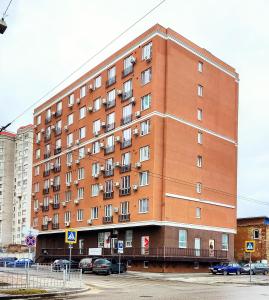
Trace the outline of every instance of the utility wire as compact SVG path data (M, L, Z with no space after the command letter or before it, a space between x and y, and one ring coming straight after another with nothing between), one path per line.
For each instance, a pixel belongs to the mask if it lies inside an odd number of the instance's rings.
M7 12L11 4L11 2L14 0L10 0L10 1L4 13L3 14L2 20L3 19L7 16Z
M62 80L47 92L40 98L31 105L24 110L24 111L14 118L11 122L4 126L0 129L0 133L3 129L2 128L6 129L8 127L19 118L25 114L26 112L34 107L42 100L52 92L66 81L78 71L82 68L97 56L100 54L112 44L116 41L122 36L150 14L165 2L167 0L163 0L160 2L147 12L141 17L109 42L106 45L84 62L77 68ZM11 3L12 0L9 2Z

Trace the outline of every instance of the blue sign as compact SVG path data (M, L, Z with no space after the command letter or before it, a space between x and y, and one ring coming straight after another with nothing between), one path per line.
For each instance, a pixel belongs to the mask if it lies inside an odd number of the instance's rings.
M255 241L246 241L245 244L245 251L248 252L254 252L255 250Z
M77 231L73 229L68 229L67 231L66 229L65 236L65 242L70 244L74 244L77 243Z
M123 253L123 241L122 240L118 240L118 253Z

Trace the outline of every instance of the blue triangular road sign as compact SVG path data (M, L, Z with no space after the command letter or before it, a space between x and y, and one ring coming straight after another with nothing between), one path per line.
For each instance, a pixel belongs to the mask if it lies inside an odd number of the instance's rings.
M253 243L249 242L247 244L247 250L253 250L254 248L254 247Z
M72 232L68 232L68 241L75 241L76 237L75 239L75 233L71 231Z

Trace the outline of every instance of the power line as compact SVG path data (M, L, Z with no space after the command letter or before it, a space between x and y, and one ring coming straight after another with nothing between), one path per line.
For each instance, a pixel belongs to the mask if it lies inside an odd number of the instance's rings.
M11 2L14 0L10 0L10 1L5 11L4 11L2 19L3 19L7 16L7 12L11 4Z
M2 128L6 129L8 127L19 118L25 114L26 112L34 107L42 100L52 92L66 81L78 71L82 68L97 56L100 54L112 44L131 29L155 10L165 2L167 0L163 0L160 2L147 12L141 17L136 21L133 23L118 35L109 42L102 48L88 59L84 62L77 68L47 92L40 98L28 107L17 116L9 123L1 128L0 130L4 130ZM9 2L11 3L12 0Z

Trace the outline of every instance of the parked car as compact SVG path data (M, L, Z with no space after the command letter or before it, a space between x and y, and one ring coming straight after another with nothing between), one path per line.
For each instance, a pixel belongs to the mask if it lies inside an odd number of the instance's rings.
M16 259L18 260L11 261L7 263L7 267L29 267L27 266L31 267L34 262L32 262L34 261L28 258L22 258L20 259Z
M2 267L6 265L10 262L13 262L17 260L17 258L15 257L1 257L0 260L0 267Z
M93 264L93 268L92 269L93 273L100 274L105 274L109 275L112 273L118 273L119 271L119 263L114 259L110 260L102 258L98 259L96 259ZM121 273L126 272L126 265L123 263L121 263L120 266L120 271Z
M242 268L241 273L248 274L251 272L252 275L258 274L262 274L267 275L269 272L269 268L266 264L260 263L252 263L251 266L251 271L250 268L250 264L245 264Z
M55 271L61 271L65 269L69 269L70 265L71 266L71 269L77 269L78 267L78 263L75 261L71 260L71 264L70 263L70 261L65 259L58 259L54 261L52 265L52 269Z
M91 272L93 267L93 262L98 258L92 258L86 257L88 258L82 258L79 263L79 268L82 269L82 273L89 272Z
M242 267L237 263L222 263L224 264L213 266L215 267L210 268L210 271L214 274L220 274L227 275L233 273L237 274L237 275L241 274Z

